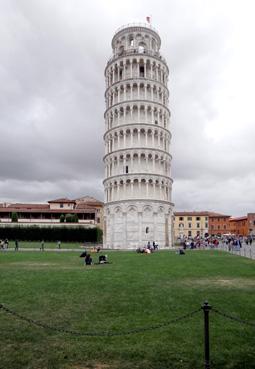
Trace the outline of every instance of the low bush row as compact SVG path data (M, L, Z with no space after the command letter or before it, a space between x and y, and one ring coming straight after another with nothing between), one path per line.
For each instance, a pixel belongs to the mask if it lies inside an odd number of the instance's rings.
M62 242L102 242L102 230L98 228L86 228L81 226L73 227L64 226L52 227L42 227L34 225L35 226L14 225L16 226L4 226L0 227L0 239L16 240L25 241L56 241L60 240Z

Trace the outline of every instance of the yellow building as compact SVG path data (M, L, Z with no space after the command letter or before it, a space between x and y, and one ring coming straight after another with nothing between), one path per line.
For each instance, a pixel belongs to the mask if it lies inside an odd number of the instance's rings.
M174 240L181 239L187 237L195 238L196 237L203 237L207 236L209 228L209 211L194 212L174 212Z

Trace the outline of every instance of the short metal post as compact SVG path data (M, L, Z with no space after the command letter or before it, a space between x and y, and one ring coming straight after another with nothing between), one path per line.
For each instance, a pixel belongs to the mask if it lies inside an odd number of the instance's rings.
M207 301L205 301L201 308L204 312L204 368L206 369L210 369L210 356L209 337L209 311L210 311L212 307L209 305Z

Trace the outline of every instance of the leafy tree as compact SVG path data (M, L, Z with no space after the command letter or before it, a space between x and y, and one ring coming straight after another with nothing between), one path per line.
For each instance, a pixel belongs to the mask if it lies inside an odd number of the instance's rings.
M60 223L64 223L65 222L65 218L64 214L61 214L60 219Z
M79 221L78 216L79 215L75 214L73 216L73 221L74 223L78 223Z
M68 223L72 223L73 221L73 215L71 214L66 214L65 219L66 222Z
M17 221L18 223L18 214L16 212L12 212L11 215L11 221L16 223Z

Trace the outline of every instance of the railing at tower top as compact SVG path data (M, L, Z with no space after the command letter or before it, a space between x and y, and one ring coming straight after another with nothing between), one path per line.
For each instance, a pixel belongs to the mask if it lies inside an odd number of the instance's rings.
M112 62L120 57L138 55L145 55L154 57L163 62L167 65L166 60L159 52L151 50L145 49L141 50L138 48L132 48L134 49L123 50L110 57L107 63L107 66Z
M135 23L130 23L122 26L118 28L114 34L114 36L121 31L127 28L134 27L143 27L151 30L158 34L158 31L148 23L138 22L133 22Z

